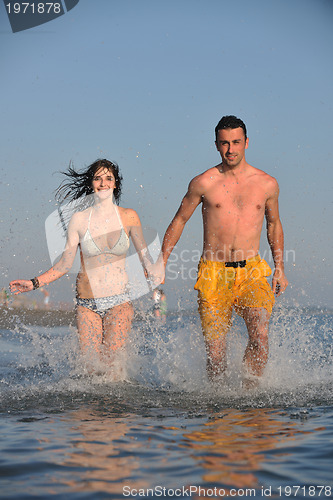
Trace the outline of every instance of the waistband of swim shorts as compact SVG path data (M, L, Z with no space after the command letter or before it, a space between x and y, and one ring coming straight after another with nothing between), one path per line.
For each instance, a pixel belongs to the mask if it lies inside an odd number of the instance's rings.
M205 264L212 267L223 268L227 267L234 268L242 268L249 264L256 262L260 262L261 258L260 254L257 254L257 255L248 259L240 261L217 261L207 260L202 257L200 258L199 265L201 264Z

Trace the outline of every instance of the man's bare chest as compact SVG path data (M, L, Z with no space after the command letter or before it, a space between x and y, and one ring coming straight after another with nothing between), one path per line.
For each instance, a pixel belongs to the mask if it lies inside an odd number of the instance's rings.
M252 212L252 211L257 213L264 210L266 202L267 196L263 190L252 185L243 188L236 186L219 186L208 192L204 198L204 208L213 211Z

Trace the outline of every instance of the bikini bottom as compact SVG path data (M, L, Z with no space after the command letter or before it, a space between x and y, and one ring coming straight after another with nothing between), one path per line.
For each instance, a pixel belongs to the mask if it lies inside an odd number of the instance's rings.
M102 319L108 311L114 307L120 305L120 304L129 302L130 300L128 293L124 293L120 294L106 297L96 298L82 298L76 297L76 305L84 307L98 314Z

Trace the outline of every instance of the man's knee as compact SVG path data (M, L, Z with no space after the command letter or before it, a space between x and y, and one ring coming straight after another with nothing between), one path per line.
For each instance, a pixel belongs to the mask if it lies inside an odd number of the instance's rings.
M247 308L242 311L242 315L248 327L255 329L264 331L268 329L268 326L270 318L270 313L267 309L263 308Z
M220 352L225 350L226 344L226 335L221 335L214 337L208 335L204 338L205 340L205 344L207 352L214 353L220 353Z
M212 304L203 302L199 306L199 310L202 328L205 339L207 338L208 341L217 341L221 336L225 336L231 326L231 309L219 308L216 304Z

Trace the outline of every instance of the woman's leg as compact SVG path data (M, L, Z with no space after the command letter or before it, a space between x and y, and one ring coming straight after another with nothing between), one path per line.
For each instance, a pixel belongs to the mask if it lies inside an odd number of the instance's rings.
M107 311L103 319L104 335L103 342L108 351L116 352L123 347L128 337L128 334L131 328L134 312L132 304L128 302L114 307Z
M103 338L103 322L102 318L98 314L83 306L78 305L76 309L76 318L79 337L80 346L84 354L85 353L94 352L100 355Z

